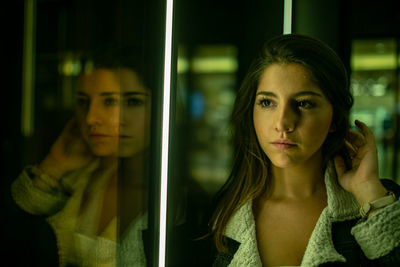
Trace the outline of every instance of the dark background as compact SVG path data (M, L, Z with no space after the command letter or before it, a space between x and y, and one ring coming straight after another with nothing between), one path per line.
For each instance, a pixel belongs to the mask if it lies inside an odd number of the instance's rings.
M163 7L159 1L139 1L119 0L115 1L97 0L38 0L36 8L37 12L36 27L36 62L35 75L36 79L35 132L31 137L22 137L20 124L21 118L22 63L24 4L22 0L2 1L2 37L3 73L1 114L2 118L1 158L0 175L1 194L18 175L26 164L36 164L47 152L51 144L60 132L71 112L60 105L60 97L54 88L58 86L59 75L58 70L60 52L90 49L107 43L144 42L153 49L155 54L162 55L163 27ZM237 47L239 68L237 74L237 82L241 81L251 61L265 40L283 32L283 1L267 0L230 1L224 0L175 0L175 33L174 47L182 43L189 49L199 44L232 44ZM311 35L324 41L334 48L349 68L349 64L352 39L369 38L400 38L400 10L398 1L394 0L367 1L363 0L293 0L293 32ZM51 96L56 103L51 110L40 104L42 99ZM178 153L185 153L185 144L180 144ZM162 68L162 60L160 62L156 69ZM398 125L396 135L398 140L399 132ZM399 121L398 113L395 121ZM394 144L399 146L399 140Z

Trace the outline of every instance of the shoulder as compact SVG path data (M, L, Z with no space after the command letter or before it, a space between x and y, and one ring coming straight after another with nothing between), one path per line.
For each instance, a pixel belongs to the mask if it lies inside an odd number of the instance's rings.
M237 210L230 219L227 225L225 235L226 236L241 243L243 243L250 233L252 228L254 228L255 224L254 218L252 210L252 201L248 201Z
M214 261L214 266L224 266L228 265L235 266L261 266L261 261L259 257L257 245L255 223L254 216L252 210L252 201L248 201L235 212L228 223L227 226L224 238L226 245L228 251L224 253L218 252Z

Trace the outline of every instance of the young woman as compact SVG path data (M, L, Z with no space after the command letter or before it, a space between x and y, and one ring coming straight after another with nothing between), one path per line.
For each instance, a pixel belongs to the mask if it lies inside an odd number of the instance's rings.
M147 208L148 152L150 129L150 91L139 63L124 53L125 59L117 54L120 50L111 51L94 58L94 67L82 73L79 79L77 94L77 108L75 114L51 148L47 156L37 165L27 167L15 181L12 186L12 196L19 209L29 215L13 216L19 234L10 237L17 250L12 252L26 257L16 258L15 263L19 266L116 266L117 262L125 266L147 266L142 238L142 232L147 226L146 212ZM31 252L24 251L23 241L30 246ZM51 246L56 245L56 256ZM30 264L18 265L22 261Z
M399 186L390 180L381 181L378 175L377 152L372 132L363 122L355 121L358 131L350 129L348 118L353 101L345 68L336 54L324 44L312 38L299 35L283 35L272 39L266 44L261 54L252 65L237 95L232 117L235 134L234 138L235 152L232 173L219 193L219 201L210 224L218 253L214 260L214 266L316 266L339 263L350 266L357 266L374 263L399 264L400 247L400 217Z

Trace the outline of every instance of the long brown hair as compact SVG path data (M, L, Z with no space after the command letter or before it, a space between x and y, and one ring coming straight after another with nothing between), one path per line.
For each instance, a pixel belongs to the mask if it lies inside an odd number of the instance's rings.
M280 64L297 63L302 65L310 72L312 79L316 82L332 105L333 109L332 127L336 130L330 133L322 146L324 167L335 154L344 154L346 150L343 149L344 139L349 129L349 112L353 102L353 98L350 92L347 72L342 62L335 52L325 44L320 41L310 37L296 34L278 36L268 41L264 46L260 54L253 62L237 94L231 118L231 124L233 128L234 157L232 170L226 182L217 194L218 204L210 222L211 229L218 251L225 251L224 239L223 235L230 219L239 208L247 202L258 197L267 190L270 183L268 176L269 160L259 144L256 135L253 123L253 109L256 91L261 77L267 67L273 64Z

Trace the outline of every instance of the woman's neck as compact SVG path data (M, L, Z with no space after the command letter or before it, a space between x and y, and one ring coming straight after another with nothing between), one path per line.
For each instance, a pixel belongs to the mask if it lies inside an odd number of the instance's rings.
M100 164L99 169L108 169L113 167L117 167L119 171L119 174L129 175L129 176L142 179L146 173L147 163L148 159L146 151L143 153L139 153L130 157L118 158L120 157L112 156L104 157L100 157Z
M100 157L100 164L97 170L98 172L110 171L114 172L115 182L122 186L126 188L133 188L142 190L147 189L148 179L148 160L147 153L142 153L131 156L123 158L113 157Z
M118 163L118 158L114 156L109 156L107 157L100 157L100 163L99 168L102 169L107 169L112 167L116 167Z
M145 186L147 183L148 156L147 153L140 153L128 158L122 158L120 162L120 166L121 170L120 174L122 175L130 181L129 183L131 186L140 187Z
M315 155L315 157L311 158L307 161L297 165L286 168L280 168L272 164L270 170L270 174L272 182L271 185L271 189L269 192L269 198L278 199L303 199L324 194L325 194L324 171L322 161L322 157L319 155Z

